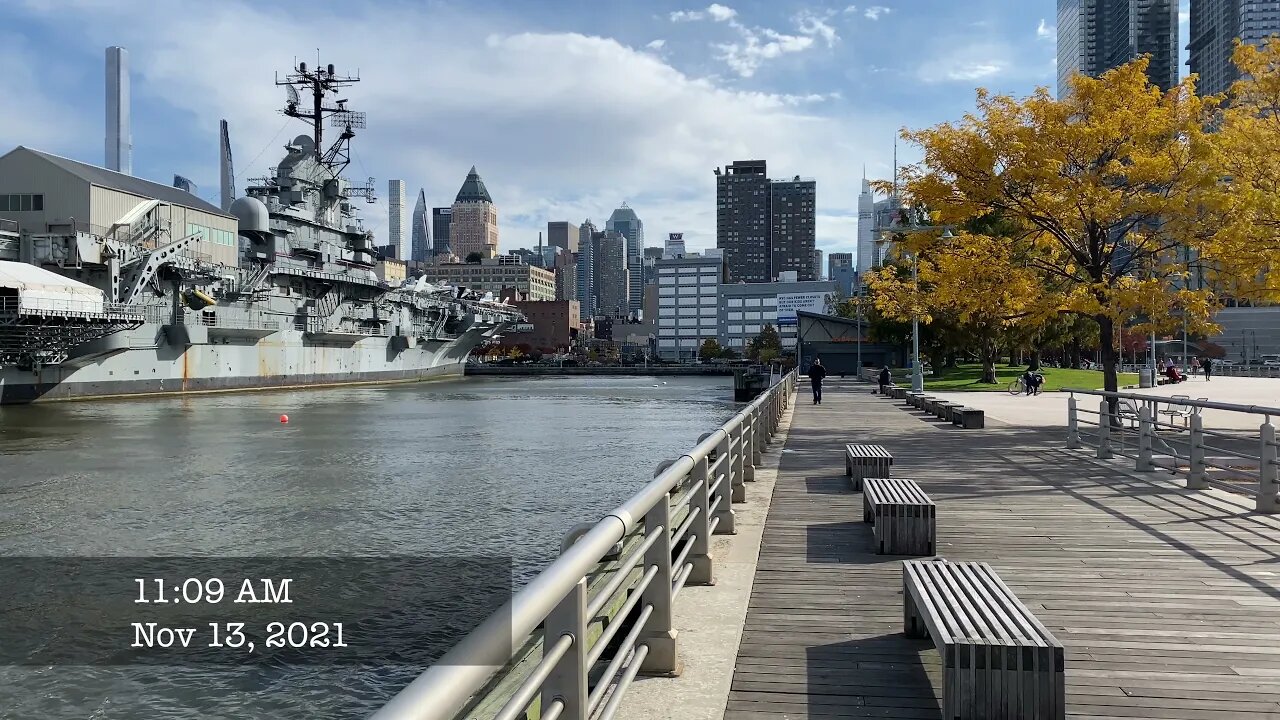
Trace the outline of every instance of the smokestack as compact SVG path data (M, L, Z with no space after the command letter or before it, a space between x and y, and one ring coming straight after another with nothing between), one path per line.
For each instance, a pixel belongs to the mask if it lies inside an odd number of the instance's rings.
M221 185L220 189L221 207L224 212L229 212L232 203L235 198L233 163L229 138L229 129L227 121L223 118L220 122L220 173Z
M106 49L106 122L105 153L106 165L108 169L127 174L132 173L131 158L132 143L130 117L130 84L128 70L128 53L123 47L112 46Z

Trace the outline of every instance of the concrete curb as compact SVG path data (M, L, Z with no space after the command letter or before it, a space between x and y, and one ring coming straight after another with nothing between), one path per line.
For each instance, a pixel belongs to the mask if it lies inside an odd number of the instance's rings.
M756 468L756 481L746 483L747 503L735 504L737 535L713 535L714 586L687 586L677 599L674 610L674 623L678 633L678 650L683 663L683 674L675 678L637 678L627 692L616 716L621 720L721 720L725 712L750 599L765 526L781 459L799 393L793 395L769 449L763 456L763 465Z

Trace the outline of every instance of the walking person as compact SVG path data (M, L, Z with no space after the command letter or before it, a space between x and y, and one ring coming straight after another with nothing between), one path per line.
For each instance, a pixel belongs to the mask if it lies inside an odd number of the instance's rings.
M1201 359L1201 367L1204 372L1206 382L1210 381L1212 366L1212 358L1206 357Z
M814 405L821 404L822 392L822 382L827 373L819 358L815 358L808 372L811 383L813 395L813 401Z

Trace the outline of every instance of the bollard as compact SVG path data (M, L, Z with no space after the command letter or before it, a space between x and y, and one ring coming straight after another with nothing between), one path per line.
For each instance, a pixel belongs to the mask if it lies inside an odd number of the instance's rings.
M1081 446L1078 424L1078 418L1077 401L1073 394L1068 401L1068 428L1067 449L1073 449L1080 448Z
M645 569L656 566L658 571L643 593L641 603L652 605L653 610L637 642L649 645L649 651L642 664L639 672L648 675L679 675L679 667L676 643L678 633L673 627L672 604L673 579L670 510L669 502L663 497L645 516L644 522L646 537L657 533L657 540L645 551L644 562Z
M587 642L586 619L587 599L586 578L580 580L569 593L547 616L544 625L544 648L550 648L566 635L573 637L572 645L556 664L543 684L541 694L541 707L546 708L557 698L565 705L560 717L584 720L588 717L587 690Z
M1260 437L1261 447L1259 467L1259 488L1256 503L1256 508L1259 512L1268 513L1280 512L1280 507L1277 503L1277 455L1275 427L1270 423L1270 417L1266 415L1266 420L1260 427Z
M690 473L690 479L693 484L693 491L690 497L689 511L698 513L689 532L694 534L688 560L692 565L692 569L686 584L706 585L714 585L713 568L713 561L710 549L710 520L709 513L710 499L708 489L710 481L709 464L707 457L696 460L694 468Z
M1135 471L1149 472L1154 470L1154 465L1152 460L1153 430L1151 407L1145 403L1139 411L1139 423L1138 454L1135 463Z
M1112 419L1108 402L1105 398L1100 403L1099 440L1096 455L1097 459L1108 459L1113 457L1110 442L1110 437L1111 423Z
M1206 479L1205 453L1203 427L1203 420L1199 412L1195 412L1189 419L1189 461L1190 465L1186 485L1187 489L1204 489L1208 487Z

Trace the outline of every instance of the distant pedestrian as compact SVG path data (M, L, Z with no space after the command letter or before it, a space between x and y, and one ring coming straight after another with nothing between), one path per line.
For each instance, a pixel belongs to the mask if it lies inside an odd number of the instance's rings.
M822 392L822 382L827 373L826 369L821 363L820 359L815 358L808 372L811 383L813 395L813 401L814 405L821 404Z
M887 394L892 384L892 377L891 372L887 365L884 365L880 371L878 381L881 394Z
M1206 357L1201 360L1201 368L1203 369L1206 382L1210 380L1213 362L1211 358Z

